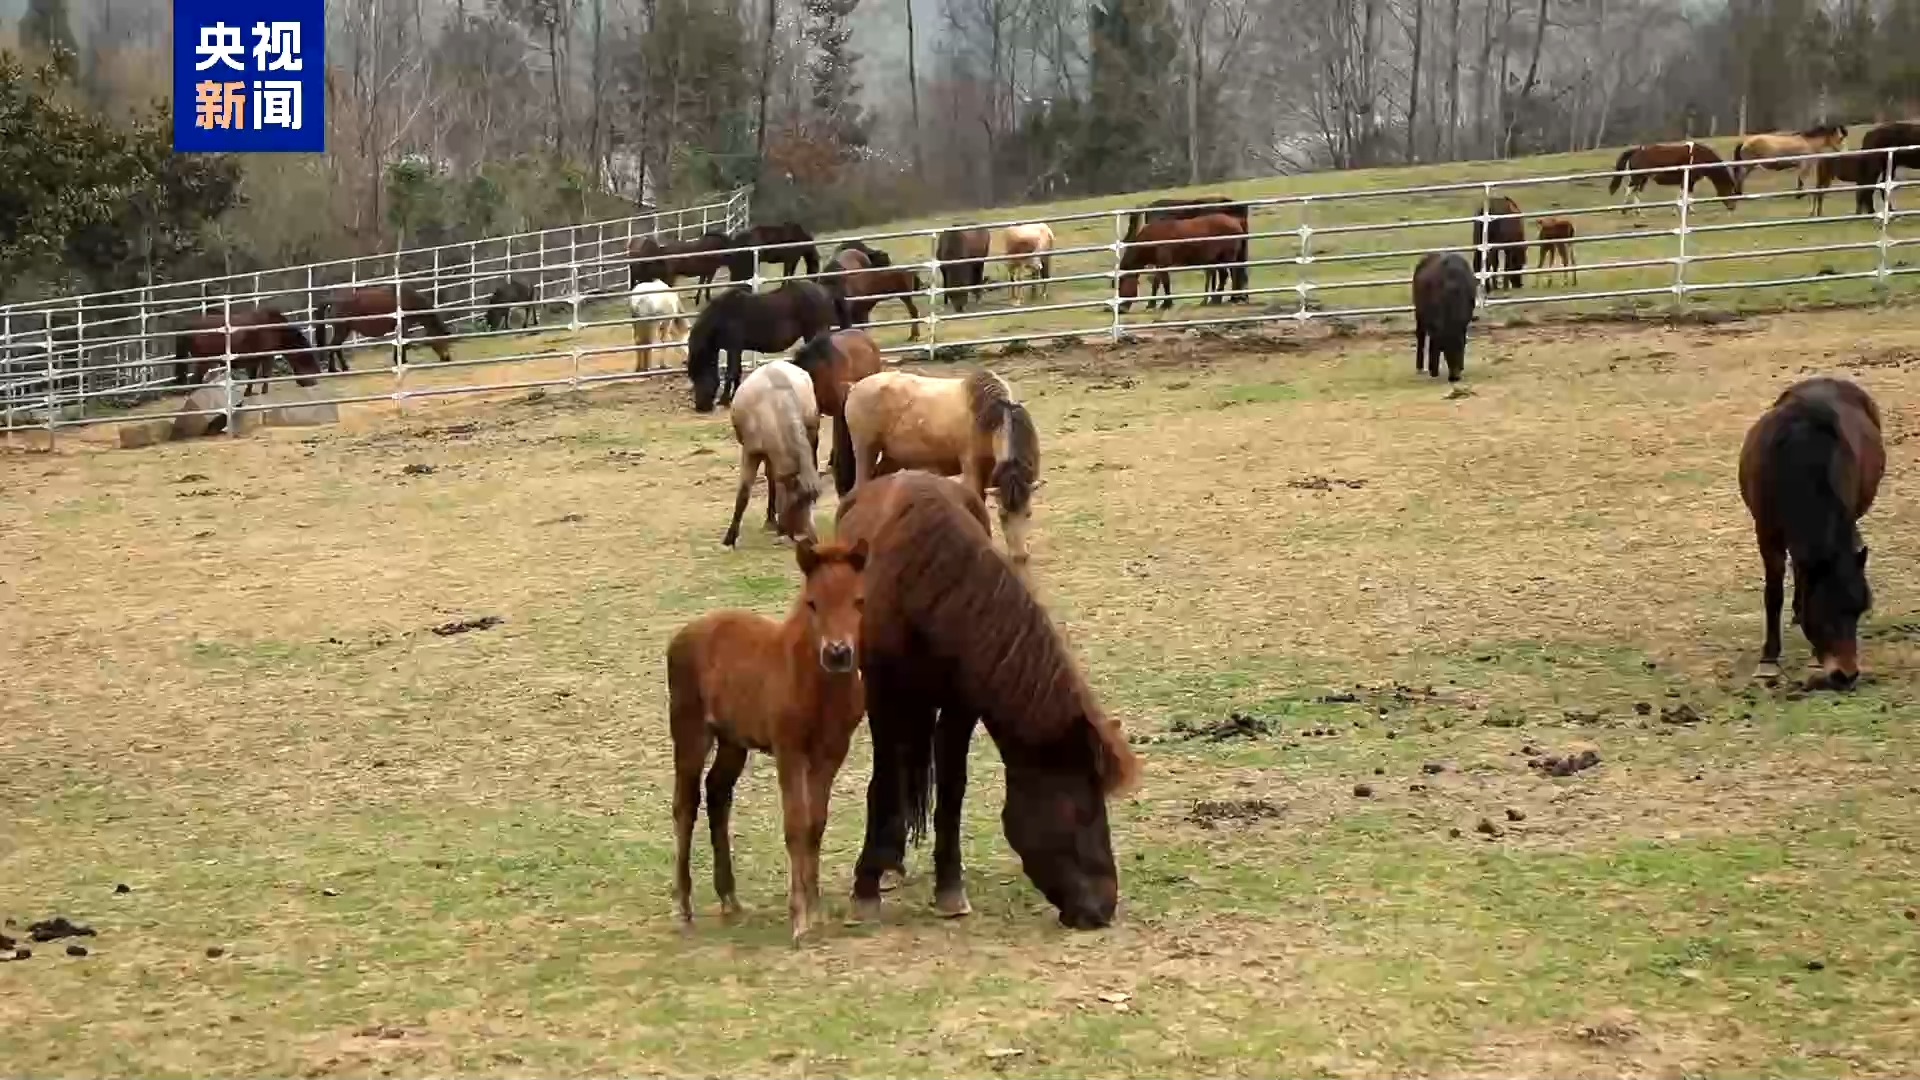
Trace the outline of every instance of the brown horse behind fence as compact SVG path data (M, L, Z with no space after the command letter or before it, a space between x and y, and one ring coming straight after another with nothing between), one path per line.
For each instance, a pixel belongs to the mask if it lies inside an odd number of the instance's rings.
M711 231L688 241L661 241L653 237L638 238L629 248L630 270L629 289L646 280L658 280L670 286L680 277L693 277L698 281L697 300L703 304L709 298L713 281L721 270L727 269L731 280L738 281L752 277L750 265L745 274L737 274L731 269L730 252L732 241L724 232Z
M1863 165L1869 155L1856 152L1839 156L1821 159L1817 162L1815 183L1810 216L1821 216L1824 212L1824 198L1826 189L1837 182L1849 186L1861 184L1865 170Z
M1641 193L1649 181L1665 186L1687 186L1689 192L1703 178L1709 180L1729 210L1735 209L1734 196L1740 193L1739 178L1711 147L1697 142L1643 144L1627 149L1616 159L1615 172L1608 189L1610 195L1617 193L1624 182L1628 185L1633 210L1638 211ZM1657 170L1627 175L1633 170Z
M849 243L837 251L829 268L841 272L838 276L822 279L822 283L840 292L848 301L851 320L856 325L866 325L878 303L888 300L897 300L905 307L910 318L909 341L917 341L920 336L919 316L913 294L924 290L924 283L912 269L892 266L886 252Z
M1862 140L1860 146L1863 151L1878 151L1865 157L1859 167L1860 187L1856 189L1856 214L1873 215L1877 208L1878 186L1884 177L1889 179L1888 154L1892 152L1891 170L1896 171L1900 168L1920 169L1920 122L1891 122L1872 128Z
M1198 217L1165 219L1149 222L1127 236L1121 261L1119 282L1120 312L1127 312L1138 291L1139 272L1153 270L1149 308L1156 302L1151 297L1165 295L1159 303L1163 310L1172 308L1170 270L1202 268L1206 271L1204 304L1225 301L1230 283L1230 266L1245 248L1245 224L1231 214L1217 213Z
M1550 269L1556 259L1571 283L1577 285L1578 277L1573 251L1575 228L1571 221L1560 218L1544 218L1537 222L1539 261L1543 283L1551 280L1552 274Z
M1788 161L1770 161L1763 164L1751 164L1756 159L1791 157L1836 151L1843 148L1847 133L1845 126L1829 123L1822 123L1795 133L1778 132L1749 135L1735 146L1733 168L1742 192L1753 170L1759 168L1771 171L1795 171L1796 190L1803 193L1817 162L1810 158Z
M395 313L398 309L402 331L408 328L422 329L429 335L423 342L444 362L452 360L447 341L452 334L426 295L406 285L397 289L391 285L361 287L322 302L315 308L316 343L323 349L328 371L345 371L349 369L341 347L352 337L383 338L396 333ZM401 346L401 359L411 343Z
M1523 288L1526 257L1526 240L1524 222L1519 205L1508 196L1491 196L1484 204L1480 216L1490 219L1483 222L1477 216L1472 225L1472 267L1477 278L1482 269L1482 245L1486 247L1486 288L1488 292L1497 291L1504 284L1509 290Z
M244 372L249 384L242 396L253 394L264 372L270 375L273 356L282 355L297 378L298 386L314 387L321 369L306 334L277 310L266 306L234 310L229 315L208 313L191 317L175 336L175 384L182 385L202 382L210 368L232 354L234 370ZM226 329L229 316L232 330Z
M790 221L777 224L753 226L733 236L728 243L735 249L759 248L759 262L763 264L781 263L783 277L793 277L797 266L804 262L809 276L819 274L820 258L812 233L798 224ZM737 250L731 256L729 275L732 280L745 281L753 276L753 252Z
M1129 216L1128 235L1136 234L1143 224L1159 221L1203 217L1218 213L1224 213L1239 219L1242 234L1248 234L1249 208L1244 202L1237 202L1225 195L1208 194L1185 197L1163 198L1149 203L1143 219L1141 212L1136 211ZM1233 261L1237 264L1228 271L1233 292L1230 301L1238 303L1249 302L1248 240L1243 239Z
M936 259L946 302L955 312L964 312L967 303L983 285L985 278L985 263L978 261L990 255L992 235L990 230L982 228L961 228L942 231L936 239Z

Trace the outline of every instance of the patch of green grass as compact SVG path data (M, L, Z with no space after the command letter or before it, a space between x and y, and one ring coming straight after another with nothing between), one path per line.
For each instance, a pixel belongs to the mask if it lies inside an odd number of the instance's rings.
M1227 387L1217 393L1215 399L1218 404L1224 406L1255 404L1267 404L1295 400L1300 396L1300 389L1291 383L1281 382L1239 384Z

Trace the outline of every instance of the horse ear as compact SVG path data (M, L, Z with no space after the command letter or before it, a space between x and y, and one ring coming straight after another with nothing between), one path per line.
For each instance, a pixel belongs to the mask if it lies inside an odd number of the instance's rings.
M864 571L869 555L869 547L868 540L863 537L856 542L846 556L846 560L856 573Z
M819 560L813 542L807 539L802 539L796 545L796 561L804 576L810 577L819 564Z

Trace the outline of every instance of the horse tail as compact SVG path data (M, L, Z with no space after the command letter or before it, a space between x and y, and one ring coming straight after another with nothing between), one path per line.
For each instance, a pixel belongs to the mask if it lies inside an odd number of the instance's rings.
M1134 211L1129 214L1127 230L1122 242L1131 242L1142 227L1142 212Z
M1002 427L995 443L1004 442L1004 446L996 446L996 463L989 483L1000 492L1001 505L1008 513L1022 513L1029 507L1039 468L1040 452L1037 432L1029 412L1022 403L1008 401L1001 407Z
M843 400L840 411L833 418L833 433L832 446L834 481L837 495L844 499L852 491L857 474L854 456L855 452L849 425L846 418L846 404Z
M1610 195L1618 192L1625 178L1624 173L1637 147L1631 147L1621 153L1617 159L1614 168L1614 173L1608 189Z

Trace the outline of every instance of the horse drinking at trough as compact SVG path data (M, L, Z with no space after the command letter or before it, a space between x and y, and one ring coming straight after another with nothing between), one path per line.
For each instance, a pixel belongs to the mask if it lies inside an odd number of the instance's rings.
M819 253L811 233L797 223L786 222L772 225L756 225L734 235L729 245L737 250L731 256L729 275L732 281L745 281L753 277L754 263L752 248L759 247L759 262L763 264L780 263L783 277L793 277L797 266L804 263L810 276L819 274L820 265Z
M640 282L630 291L628 304L633 330L636 358L634 372L652 369L652 352L668 341L687 337L687 324L682 314L677 292L658 279Z
M990 487L996 493L1009 556L1017 565L1028 561L1033 494L1039 486L1040 446L1031 417L1003 379L989 371L979 370L961 378L943 378L886 370L861 379L847 394L841 413L834 421L833 461L836 489L843 497L879 475L883 460L888 468L918 469L959 478L983 502Z
M1736 145L1733 155L1733 169L1741 191L1754 170L1759 167L1771 171L1795 171L1796 191L1803 192L1817 162L1811 158L1789 161L1770 161L1763 164L1752 164L1755 159L1791 157L1837 151L1844 147L1847 131L1843 125L1822 123L1795 133L1779 132L1748 135Z
M1482 268L1482 249L1484 244L1486 251L1487 291L1497 291L1504 284L1509 290L1523 288L1526 257L1526 241L1524 223L1519 206L1514 200L1505 196L1492 196L1485 203L1472 225L1472 268L1477 280Z
M830 268L842 272L837 276L823 279L822 284L841 293L847 299L850 320L856 325L866 325L874 308L884 300L897 300L906 308L910 320L909 341L919 341L920 329L914 295L925 287L916 272L904 267L894 267L888 262L873 262L875 255L885 261L885 252L848 245L835 254Z
M1416 266L1412 281L1416 336L1416 374L1424 368L1429 377L1438 377L1440 358L1445 355L1449 382L1457 382L1463 374L1466 343L1477 294L1476 279L1466 260L1454 252L1435 252L1424 255Z
M487 329L496 331L511 328L511 317L514 307L522 308L522 329L530 327L538 323L538 305L533 288L524 281L508 278L495 287L486 302L486 309L482 320Z
M1162 198L1149 203L1143 217L1139 211L1129 215L1128 235L1136 234L1144 223L1208 216L1217 213L1225 213L1239 220L1242 234L1249 234L1249 207L1243 202L1237 202L1225 195L1209 194L1184 197ZM1229 274L1233 293L1229 300L1238 303L1249 302L1248 240L1243 238Z
M1058 631L1019 575L992 549L983 501L953 482L914 470L875 479L841 500L837 513L839 541L868 545L860 650L874 762L867 794L866 837L855 869L853 900L857 918L878 918L881 874L903 869L907 843L923 835L933 793L935 908L943 917L968 914L960 838L969 746L975 725L983 723L1005 764L1004 833L1027 877L1059 912L1059 922L1073 929L1104 928L1115 916L1119 887L1105 801L1134 783L1140 768L1123 732L1099 705Z
M1046 222L1010 226L1002 233L1002 251L1011 258L1007 263L1009 301L1018 305L1021 292L1020 282L1023 277L1028 280L1027 291L1028 296L1044 299L1051 274L1055 234Z
M1665 186L1686 186L1689 192L1703 178L1709 180L1729 211L1737 208L1733 197L1741 191L1739 183L1731 168L1706 144L1694 142L1642 144L1625 150L1616 160L1615 173L1609 185L1609 195L1617 193L1624 182L1628 185L1633 210L1638 213L1641 193L1649 181ZM1628 175L1632 170L1655 170Z
M1562 218L1543 218L1536 223L1539 252L1539 263L1545 279L1551 281L1551 268L1556 258L1571 284L1577 285L1577 272L1573 251L1575 228L1572 222Z
M1877 205L1878 185L1884 179L1889 179L1888 153L1892 151L1892 172L1901 168L1920 169L1920 122L1890 122L1874 127L1863 138L1859 147L1864 151L1875 151L1864 158L1859 167L1859 184L1864 185L1856 190L1856 213L1863 215L1875 214Z
M209 369L231 354L234 371L243 372L248 383L242 397L253 394L264 373L271 374L271 363L276 355L284 357L302 387L314 387L321 369L305 333L277 310L267 307L254 307L231 311L231 330L226 329L228 314L207 313L191 317L175 336L175 385L196 384L204 380Z
M714 863L714 885L725 915L739 914L730 844L730 820L734 789L751 749L771 754L775 760L789 868L789 922L796 943L810 930L819 899L819 857L833 781L843 764L864 709L861 665L863 570L867 561L867 543L819 546L802 539L794 555L804 579L800 593L783 623L747 611L712 611L674 634L667 651L669 720L674 753L675 907L682 925L692 924L690 853L707 757L719 745L704 781Z
M768 487L766 524L777 529L782 537L813 540L813 509L822 488L816 465L820 413L809 373L781 359L760 365L746 377L730 407L730 418L741 453L741 471L731 523L722 540L723 546L734 547L757 474L764 466Z
M420 329L430 335L423 341L444 363L452 359L447 343L452 334L428 298L413 288L406 286L381 285L361 287L322 302L315 308L316 344L323 348L328 371L348 371L342 346L355 335L370 338L383 338L396 333L396 311L401 330ZM401 346L400 359L404 362L405 350L414 343L406 340Z
M1765 638L1756 678L1777 679L1781 640L1779 623L1786 565L1791 561L1794 581L1793 616L1806 636L1827 684L1837 689L1851 688L1859 673L1857 630L1859 618L1872 604L1865 571L1868 551L1856 524L1871 508L1885 467L1880 415L1872 398L1854 382L1818 376L1791 385L1748 431L1741 451L1738 474L1742 498L1753 519L1764 570Z
M711 231L691 240L663 242L653 237L638 238L629 248L630 270L630 288L648 280L658 280L670 286L680 277L694 277L699 284L695 299L703 304L710 297L712 281L722 269L728 269L731 280L739 282L752 277L750 265L745 274L735 275L730 260L731 240L724 232Z
M1164 310L1172 307L1170 269L1205 268L1205 304L1224 301L1229 288L1231 264L1245 248L1244 222L1228 214L1216 213L1197 217L1164 219L1146 223L1125 238L1119 278L1120 312L1127 312L1138 292L1138 276L1142 271L1153 270L1148 307L1156 303L1151 297L1165 295L1159 303Z
M755 293L744 287L730 287L700 312L688 336L687 369L693 388L695 411L706 412L731 401L741 376L742 354L747 348L764 353L780 352L835 325L845 329L851 325L845 297L810 281L792 281L768 293ZM723 351L728 355L724 381L718 359Z
M955 312L964 312L967 302L983 285L985 278L985 264L980 261L991 253L991 231L982 227L943 230L936 239L936 259L946 302Z

